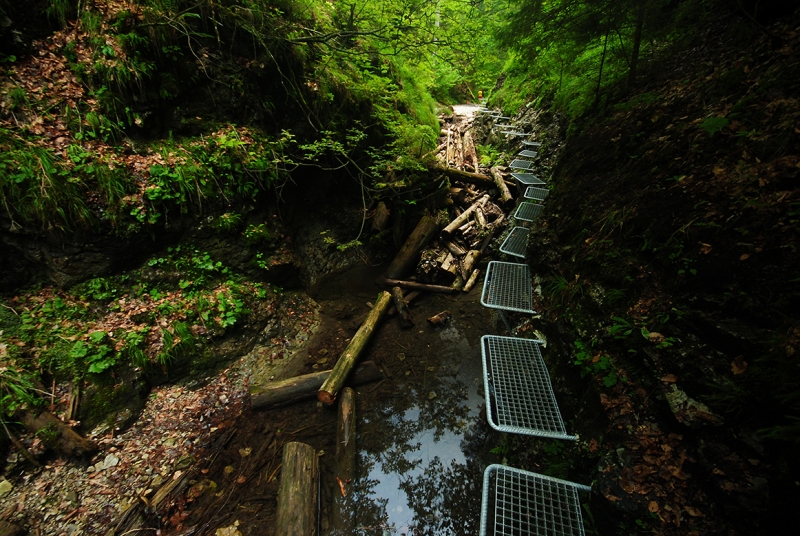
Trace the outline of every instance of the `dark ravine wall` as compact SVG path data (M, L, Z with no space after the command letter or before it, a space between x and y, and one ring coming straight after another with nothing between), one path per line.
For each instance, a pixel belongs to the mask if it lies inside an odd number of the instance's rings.
M518 449L578 481L595 480L591 508L596 529L605 534L657 531L668 534L705 533L770 534L792 524L792 508L800 497L796 484L800 471L796 456L800 374L800 269L797 265L800 132L795 127L798 109L798 17L772 22L768 33L742 34L716 22L699 32L695 41L643 66L641 86L634 92L616 94L606 109L593 111L569 125L552 121L551 113L523 109L513 121L545 142L535 172L552 185L544 216L532 226L527 261L541 280L543 318L529 326L545 334L553 351L548 363L561 406L581 438L561 456L547 455L547 447L533 440L520 441ZM510 157L518 147L507 144L500 146Z

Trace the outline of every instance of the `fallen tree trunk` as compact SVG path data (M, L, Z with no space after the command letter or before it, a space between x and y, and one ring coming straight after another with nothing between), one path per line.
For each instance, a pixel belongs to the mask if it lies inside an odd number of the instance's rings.
M465 281L469 279L474 267L481 255L481 252L478 250L470 250L465 257L462 262L462 276Z
M489 199L489 194L483 196L449 224L442 230L440 235L443 240L449 240L452 235L455 231L457 229L466 223L471 213L478 209Z
M29 430L35 434L40 432L52 435L56 438L52 445L53 449L59 453L71 457L80 457L93 455L98 449L97 445L81 436L59 419L49 412L45 411L37 415L27 412L22 413L19 417L23 425ZM51 431L56 434L50 434Z
M479 160L477 156L476 149L474 143L472 139L471 130L467 130L464 136L464 167L466 168L467 165L471 166L474 170L478 169Z
M426 284L419 283L411 281L407 281L391 279L386 279L383 283L396 286L403 288L408 288L413 290L434 292L443 293L453 293L454 289L445 286Z
M335 459L336 467L336 479L338 492L334 492L332 519L333 534L347 535L355 533L355 502L352 492L355 477L356 457L356 429L355 392L350 388L345 388L342 392L339 408Z
M469 279L465 285L464 284L463 292L469 292L473 287L478 279L479 271L478 269L475 269L472 273Z
M452 168L448 168L440 166L434 166L432 171L442 173L451 179L460 181L466 183L473 184L487 188L491 188L495 186L494 180L489 176L482 174L469 172Z
M406 305L401 288L397 286L392 288L391 292L395 308L396 308L401 320L402 327L410 327L414 325L411 315Z
M304 536L316 534L317 529L318 461L316 449L308 445L297 442L288 442L284 448L275 527L277 536Z
M328 377L318 391L318 399L327 405L332 405L335 401L338 393L344 384L355 363L369 340L375 328L391 304L391 294L383 291L364 322L358 330L342 354Z
M513 201L513 198L500 172L499 168L496 166L491 168L490 172L494 180L494 184L496 185L500 192L500 196L499 201L501 204L505 205Z
M383 277L387 279L396 279L403 276L408 269L416 263L416 258L420 250L435 236L439 229L438 223L428 215L422 217L412 233L408 238L388 268Z
M255 386L251 392L251 409L262 409L297 402L315 397L319 389L333 371L327 370L295 377L262 386ZM375 361L365 361L356 367L346 384L355 386L382 379L381 373Z

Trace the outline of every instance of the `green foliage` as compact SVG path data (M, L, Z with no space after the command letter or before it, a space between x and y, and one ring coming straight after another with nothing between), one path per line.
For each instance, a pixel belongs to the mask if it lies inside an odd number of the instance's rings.
M730 122L727 118L721 117L707 117L700 123L700 127L704 129L710 136L712 136L723 129L728 126Z
M593 356L591 348L581 341L574 341L575 349L575 353L573 363L580 367L582 377L589 375L598 377L605 387L612 387L618 383L620 379L615 369L613 359L607 354L603 352L599 352Z

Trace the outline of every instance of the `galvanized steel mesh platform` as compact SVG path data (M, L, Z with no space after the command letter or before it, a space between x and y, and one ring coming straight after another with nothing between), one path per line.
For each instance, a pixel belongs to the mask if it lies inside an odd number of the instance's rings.
M575 440L575 436L567 434L552 388L548 371L542 358L538 341L520 338L486 335L481 338L487 418L491 427L498 431L570 440Z
M523 227L514 227L509 234L500 247L500 251L503 253L514 256L524 258L527 244L527 240L530 230Z
M540 200L544 200L549 194L549 190L545 188L540 188L531 186L527 188L524 194L524 198L529 199Z
M511 173L511 176L524 186L539 185L544 185L547 183L534 175L530 173Z
M526 221L530 222L534 221L535 217L540 215L543 210L543 205L533 203L521 202L514 215L515 218L521 221Z
M541 142L531 141L527 140L523 140L521 143L526 146L531 147L538 147L542 145Z
M523 150L518 153L518 157L519 156L530 158L536 157L538 154L538 152L529 150Z
M534 163L528 160L517 159L513 159L509 165L510 168L520 169L524 169L526 170L531 168Z
M487 467L484 473L480 530L480 536L499 535L527 536L556 535L583 536L585 532L582 520L578 491L590 491L589 487L548 476L496 464Z
M502 133L506 135L517 136L524 136L528 135L527 133L519 131L507 131Z
M534 314L532 299L533 294L532 279L529 267L525 264L491 261L488 266L481 298L481 302L484 306L497 309Z

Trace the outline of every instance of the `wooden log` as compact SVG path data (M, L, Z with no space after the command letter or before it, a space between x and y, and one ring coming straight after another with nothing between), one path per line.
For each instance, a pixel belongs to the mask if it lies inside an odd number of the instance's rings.
M390 293L383 291L364 322L358 330L338 360L331 373L320 388L317 394L319 400L327 405L331 405L335 402L338 392L342 387L360 355L370 338L375 328L388 309L392 299Z
M464 151L462 137L459 129L455 129L455 148L454 152L455 162L455 168L463 170L464 164Z
M416 264L418 252L437 234L439 226L436 220L427 215L422 217L414 230L401 248L388 268L383 277L389 279L396 279L405 275L409 268Z
M464 284L463 292L469 292L473 287L478 279L479 271L478 269L475 269L472 273L469 279L465 285Z
M493 178L484 174L469 172L452 168L447 168L440 166L434 166L432 171L441 173L453 180L484 187L488 189L493 188L495 185ZM506 182L506 186L513 186L513 183Z
M45 411L37 415L29 412L23 412L19 417L23 425L35 434L41 431L53 431L56 438L52 445L54 450L69 457L80 457L93 455L98 449L96 444L81 436L59 419L49 412Z
M447 249L454 255L458 257L464 256L468 252L462 248L462 247L455 243L450 241L445 241L442 245Z
M442 240L448 240L457 229L466 223L469 218L470 214L482 206L489 198L488 194L483 196L449 224L442 230L441 235Z
M499 202L504 205L505 205L513 201L513 197L510 192L500 172L499 167L495 166L491 168L490 172L494 180L494 182L500 192Z
M317 530L318 462L316 450L311 446L297 442L289 442L284 447L275 526L275 536L307 536L315 534Z
M356 429L355 392L349 388L344 388L342 394L339 405L335 462L335 470L336 488L334 492L331 525L332 529L331 534L347 535L356 533L355 514L356 501L352 492L355 478L356 458Z
M427 319L430 324L436 327L440 327L449 321L452 316L449 310L445 310Z
M475 213L475 219L477 223L480 228L484 228L487 227L487 221L483 213L483 212L480 208L475 210L474 215Z
M472 138L471 130L468 130L464 135L464 167L471 166L475 170L477 170L479 166L479 159L478 159L474 142Z
M328 370L304 375L260 386L251 387L251 409L261 409L279 406L314 398L321 387L332 371ZM370 360L358 365L348 379L347 384L351 386L356 386L382 379L382 375L377 364Z
M414 290L442 293L454 293L454 288L443 286L419 283L412 281L407 281L391 279L385 279L383 282L388 285L397 286Z
M403 296L402 289L398 286L394 286L391 291L394 305L398 312L401 320L401 325L406 328L414 325L411 314L408 309Z
M462 262L462 276L464 280L468 280L468 279L474 268L474 267L481 255L481 252L478 250L470 250L465 257Z

